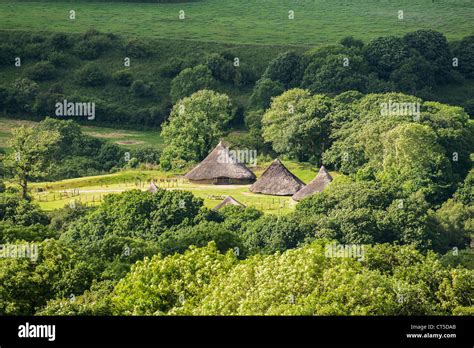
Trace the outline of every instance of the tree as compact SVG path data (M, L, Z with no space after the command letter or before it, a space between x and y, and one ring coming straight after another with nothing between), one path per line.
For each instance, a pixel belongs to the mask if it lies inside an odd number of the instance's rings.
M355 48L359 49L363 48L364 44L364 43L362 40L356 39L352 36L347 36L340 40L340 44L346 47L351 48Z
M130 91L132 92L134 96L143 98L148 97L152 94L153 90L153 84L151 83L146 83L142 80L134 80L130 87Z
M127 70L120 70L115 72L112 76L112 77L116 83L120 86L128 87L132 84L133 80L133 75Z
M217 80L225 82L230 82L234 79L235 73L235 68L231 61L226 59L219 54L215 53L208 56L206 60L206 65L212 73L213 77Z
M187 68L182 71L172 80L171 85L171 89L170 94L173 102L176 102L182 98L187 97L196 92L200 90L207 89L214 89L216 82L213 77L211 72L207 66L203 65L199 65L193 68Z
M232 119L232 109L231 102L228 96L208 90L203 90L193 94L189 97L184 98L174 105L170 115L169 121L163 125L161 134L166 145L160 160L162 167L166 169L175 168L181 163L200 161L207 155L212 147L215 146L219 139L224 133L226 126Z
M366 45L364 51L368 64L376 70L381 78L388 78L392 72L400 66L409 56L409 49L403 39L397 37L390 36L386 37L381 37L373 40Z
M277 96L283 93L285 89L283 85L279 82L274 81L267 78L262 78L257 81L254 87L249 103L250 108L260 109L265 110L270 106L272 98Z
M56 76L56 70L53 64L49 62L39 62L37 63L26 70L26 75L31 79L37 81L42 81L51 80L55 78Z
M424 92L428 88L433 87L436 83L434 76L437 76L433 67L433 64L418 53L414 53L411 57L407 58L404 63L390 74L390 78L398 87L402 92L419 95Z
M118 195L107 195L102 205L95 210L90 212L83 217L71 223L67 231L60 237L69 243L88 248L90 243L111 236L138 238L145 240L156 241L161 233L169 229L190 226L194 224L202 209L202 200L195 197L188 191L174 191L160 190L154 193L131 190Z
M76 78L79 84L85 86L95 87L100 86L105 84L108 77L106 73L97 65L89 63L81 68L76 72Z
M0 313L8 315L33 315L35 311L46 304L47 300L57 297L69 297L76 294L80 294L90 286L94 271L94 266L81 261L76 252L56 240L49 239L40 243L27 244L31 247L30 258L20 257L0 257L0 306ZM18 241L15 245L24 247L24 243Z
M398 126L384 134L382 141L384 148L383 169L380 175L381 180L387 184L398 188L407 193L412 193L422 189L433 200L436 196L438 201L445 197L446 190L452 184L451 171L451 166L445 155L442 147L438 144L436 134L427 126L411 123Z
M54 154L60 136L58 132L51 132L42 130L37 127L30 127L22 126L12 130L12 137L10 140L10 144L12 151L6 158L6 165L12 173L15 181L20 185L22 192L22 196L25 200L28 196L28 183L33 180L39 179L47 175L49 165L53 159L52 156Z
M424 29L411 32L406 34L403 38L408 47L417 50L418 54L425 58L426 62L433 71L432 75L436 82L441 84L446 83L450 80L451 71L450 67L452 67L451 63L452 55L446 38L442 33L428 29Z
M263 136L266 142L271 142L274 150L278 153L287 155L296 158L301 161L312 159L316 161L320 161L320 157L327 143L327 135L329 134L328 123L328 115L331 111L333 106L332 100L326 96L320 95L311 96L310 91L299 89L292 89L273 99L272 105L263 116L262 123Z
M276 216L269 216L263 217L248 225L246 230L242 236L244 245L249 254L272 254L278 251L283 251L297 247L313 237L315 233L311 226L306 224L302 221L290 216L274 217Z
M233 252L222 254L218 252L214 243L210 243L207 247L198 249L193 247L182 255L176 254L163 258L158 255L152 258L137 262L132 271L116 286L111 296L115 314L128 315L149 315L170 314L180 310L185 303L198 303L212 279L219 274L225 273L237 262Z
M454 53L455 58L458 58L459 71L468 78L474 78L474 34L463 38L459 43L455 46Z
M261 78L269 79L278 82L282 84L287 88L297 87L300 84L303 72L300 65L301 57L300 55L291 51L279 54L276 58L271 61L265 71Z
M336 54L326 56L323 61L315 60L309 64L305 71L303 79L302 86L314 93L340 93L349 90L353 90L364 91L366 84L366 76L368 69L362 56L351 54Z

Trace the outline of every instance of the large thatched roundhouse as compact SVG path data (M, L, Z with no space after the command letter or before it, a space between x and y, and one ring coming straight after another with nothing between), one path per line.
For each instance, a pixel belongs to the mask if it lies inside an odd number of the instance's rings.
M329 173L323 165L321 167L316 177L304 187L292 196L292 200L299 201L306 197L314 194L318 192L322 192L326 187L333 179Z
M275 159L269 167L264 172L260 178L249 188L251 192L271 195L286 196L294 195L297 192L304 187L304 183L287 169L279 159Z
M244 164L239 162L231 156L227 148L220 142L215 149L199 164L184 176L192 183L225 185L232 184L249 184L254 182L256 178L255 174L247 168Z
M236 206L240 206L244 207L246 206L239 202L231 196L227 196L224 200L215 207L214 206L213 210L216 211L226 206L231 205Z

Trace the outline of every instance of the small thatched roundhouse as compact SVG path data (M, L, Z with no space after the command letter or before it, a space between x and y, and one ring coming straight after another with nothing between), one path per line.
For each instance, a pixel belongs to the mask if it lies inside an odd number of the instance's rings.
M304 187L304 183L287 169L279 159L275 159L269 167L264 172L260 178L250 187L250 192L282 196L290 196L294 194Z
M256 178L255 174L247 168L244 164L239 162L231 156L227 148L220 142L212 152L199 164L184 176L191 182L201 184L215 184L219 185L238 184L249 184L254 182Z
M326 187L333 179L329 173L323 165L321 167L316 177L304 187L292 196L292 200L299 201L306 197L314 194L318 192L322 192Z
M214 206L213 210L216 211L228 205L240 206L244 207L246 206L236 200L231 196L227 196L224 200L215 207Z
M149 186L147 190L147 191L152 193L156 193L159 189L156 185L155 182L152 181Z

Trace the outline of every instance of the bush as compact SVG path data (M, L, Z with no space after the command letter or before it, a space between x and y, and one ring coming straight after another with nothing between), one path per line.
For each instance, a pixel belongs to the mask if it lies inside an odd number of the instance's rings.
M403 39L398 37L388 36L390 37L380 37L370 42L364 49L365 56L369 65L375 69L381 77L386 78L406 60L409 56L409 50Z
M262 78L258 80L254 87L253 92L250 98L249 105L252 108L266 110L270 105L272 98L281 94L285 91L284 86L279 82L274 81L267 78Z
M111 39L104 35L93 35L91 36L86 36L87 38L83 40L78 43L75 49L76 53L83 59L92 60L97 58L111 46Z
M80 85L93 87L100 86L105 84L107 80L107 76L98 65L88 64L80 68L76 73L76 77L77 81Z
M355 38L351 36L347 36L340 40L340 44L346 47L351 48L361 49L364 45L364 42L361 40L355 39Z
M147 57L151 55L151 48L146 44L140 40L135 38L133 39L128 40L124 47L125 52L127 56L127 57L138 58L143 58Z
M15 47L9 44L0 44L0 66L8 66L13 65L15 57Z
M112 77L116 84L120 86L128 87L132 84L133 80L133 75L127 70L121 70L114 73L113 73Z
M262 77L270 79L281 83L287 88L298 86L300 84L302 76L301 56L299 54L290 51L281 54L270 62Z
M208 56L206 61L206 65L212 73L213 77L217 80L225 82L231 82L234 78L236 70L231 61L225 59L220 55L215 53Z
M49 62L39 62L34 65L30 67L26 70L26 75L31 79L37 81L42 81L51 80L55 78L57 74L56 70L53 64Z
M65 54L60 52L54 51L48 55L47 60L52 63L55 67L65 67L69 62L69 57Z
M205 89L211 89L215 86L216 82L213 77L211 72L207 66L203 65L199 65L193 68L188 68L179 73L179 75L174 78L171 83L171 90L170 94L173 101L175 102L185 97L189 96L195 92Z
M153 92L153 84L151 83L146 83L142 80L135 80L132 84L130 88L131 92L137 97L141 97L142 98L151 96Z
M72 43L71 39L67 34L61 33L53 33L50 38L50 45L56 49L63 50L72 47Z

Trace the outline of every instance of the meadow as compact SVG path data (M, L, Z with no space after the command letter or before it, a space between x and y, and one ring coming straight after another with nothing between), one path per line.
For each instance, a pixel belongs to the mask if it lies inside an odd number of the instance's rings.
M1 29L8 30L39 31L54 31L74 33L81 33L91 28L120 35L175 40L190 40L202 42L224 42L228 44L288 45L311 46L333 44L348 35L367 41L380 36L397 35L420 29L434 29L443 32L449 40L455 40L471 34L474 20L474 3L470 0L438 0L434 1L422 0L359 0L355 2L344 0L298 0L207 0L185 3L166 4L152 3L102 2L72 2L46 1L30 2L1 0L0 5L0 17ZM69 20L69 10L75 10L76 20ZM179 19L179 12L184 10L184 19ZM289 19L289 11L294 11L294 19ZM403 19L398 18L400 9L403 13Z
M33 199L45 210L51 210L61 208L72 202L80 202L89 206L99 205L105 195L123 192L132 189L146 190L151 180L155 180L157 186L166 189L174 190L178 189L192 192L196 196L202 198L206 207L213 208L223 200L226 196L230 195L246 206L252 206L266 213L279 214L285 214L292 211L296 203L289 197L284 197L255 194L249 191L250 185L202 185L190 183L178 173L163 172L158 170L125 170L120 172L111 174L79 178L50 182L32 183L31 186ZM306 183L313 179L317 172L315 167L310 164L291 161L284 161L286 167ZM252 169L258 178L271 162L259 163L260 164ZM338 173L331 172L334 178Z

